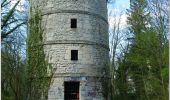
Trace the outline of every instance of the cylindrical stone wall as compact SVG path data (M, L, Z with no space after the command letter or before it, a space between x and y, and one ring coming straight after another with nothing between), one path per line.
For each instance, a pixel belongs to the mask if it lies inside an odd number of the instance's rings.
M33 4L37 4L40 8L42 12L42 24L44 31L43 39L44 41L44 50L49 63L50 63L55 71L49 91L48 100L64 100L64 82L73 81L80 82L79 93L79 100L104 100L102 93L102 86L100 80L103 74L102 69L105 67L109 60L108 32L107 11L107 6L106 0L36 0L31 2ZM78 50L78 61L71 60L71 50ZM77 19L77 28L70 28L70 19Z

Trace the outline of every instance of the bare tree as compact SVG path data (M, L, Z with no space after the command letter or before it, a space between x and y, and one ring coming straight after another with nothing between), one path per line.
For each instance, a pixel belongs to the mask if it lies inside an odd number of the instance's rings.
M25 55L26 36L26 32L27 10L26 5L28 4L21 4L19 0L15 2L14 2L11 0L3 0L1 3L1 9L2 7L1 16L2 16L1 23L1 40L2 44L1 49L1 62L2 66L1 68L2 76L1 80L2 84L1 83L2 89L2 99L7 100L7 99L20 100L24 100L26 96L25 95L25 59L26 59Z
M109 17L110 27L109 35L110 41L109 43L110 47L110 54L111 64L110 68L111 76L111 92L112 98L110 99L113 99L116 94L116 84L115 80L116 74L116 70L118 58L122 52L125 47L123 47L127 44L123 44L127 41L125 41L126 35L124 32L125 27L121 26L122 24L122 22L123 12L120 12L120 14L118 14L114 12L110 12L109 14L110 18Z
M21 9L26 9L23 6L25 5L21 4L20 5L20 0L18 0L18 1L14 3L10 0L3 0L1 3L1 9L2 7L1 16L2 16L1 23L1 40L2 38L1 42L2 41L6 38L11 34L15 32L16 30L20 30L22 26L26 24L27 20L27 14L26 10L24 10L22 11L17 9L17 7Z

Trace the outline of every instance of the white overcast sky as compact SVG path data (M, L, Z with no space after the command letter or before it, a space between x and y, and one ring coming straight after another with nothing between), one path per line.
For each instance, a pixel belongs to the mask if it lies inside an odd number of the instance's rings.
M111 29L116 18L116 20L120 19L118 18L121 17L121 25L122 27L126 26L127 15L126 14L126 9L129 9L130 3L130 1L128 0L115 0L115 2L108 4L108 18L110 27Z

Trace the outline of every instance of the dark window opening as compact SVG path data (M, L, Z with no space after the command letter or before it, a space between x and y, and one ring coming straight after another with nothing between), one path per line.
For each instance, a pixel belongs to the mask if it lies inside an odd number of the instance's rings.
M77 28L77 19L71 19L71 28Z
M71 50L71 60L78 60L78 50Z
M78 82L64 82L64 100L79 100L79 87L80 83Z

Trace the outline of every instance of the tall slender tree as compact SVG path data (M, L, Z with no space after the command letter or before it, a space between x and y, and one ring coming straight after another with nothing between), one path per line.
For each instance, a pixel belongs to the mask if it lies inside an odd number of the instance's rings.
M168 51L167 46L167 42L162 42L167 39L165 39L161 38L164 36L164 31L167 29L164 27L162 27L162 15L159 20L159 21L155 22L160 26L160 28L153 26L155 27L152 26L151 19L154 19L152 15L152 10L151 12L148 8L148 1L146 0L134 0L130 2L132 3L131 4L129 12L130 12L128 19L128 22L130 26L129 29L130 31L133 35L133 40L131 46L127 55L130 68L129 71L130 79L132 79L134 86L135 91L134 92L138 100L155 100L153 99L160 100L167 100L167 86L165 86L165 83L161 74L161 71L166 67L163 67L168 65L162 63L165 62L162 60L163 58L167 60L169 59L162 56ZM159 31L159 29L161 30L163 31Z

